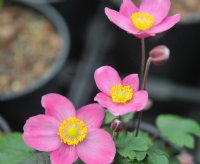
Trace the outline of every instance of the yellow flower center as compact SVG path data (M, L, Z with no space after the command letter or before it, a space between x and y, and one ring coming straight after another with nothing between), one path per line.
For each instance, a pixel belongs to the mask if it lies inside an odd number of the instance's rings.
M131 87L127 85L127 86L120 84L113 86L110 92L111 98L112 96L112 101L118 103L125 103L133 98L133 94L134 94L132 89Z
M153 26L154 22L154 18L151 14L144 12L145 13L139 12L135 12L131 17L132 21L136 28L142 31L143 31L147 30Z
M59 127L58 134L60 137L62 142L67 144L75 146L76 145L84 140L87 134L87 128L84 123L84 122L74 117L72 117L65 120L61 123Z

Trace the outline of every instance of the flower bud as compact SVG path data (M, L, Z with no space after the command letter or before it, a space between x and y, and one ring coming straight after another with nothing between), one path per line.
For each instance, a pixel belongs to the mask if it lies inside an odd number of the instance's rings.
M161 46L158 46L152 49L149 54L151 58L151 62L155 65L161 65L165 63L167 63L165 62L169 59L170 53L170 52L169 48L164 45L159 45Z
M113 120L110 126L110 127L112 131L117 133L123 129L123 127L122 122L118 119L117 118Z

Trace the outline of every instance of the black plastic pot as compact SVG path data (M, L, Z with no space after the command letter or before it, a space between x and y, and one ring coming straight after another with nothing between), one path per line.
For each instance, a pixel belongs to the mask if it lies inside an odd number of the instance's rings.
M66 60L69 54L70 42L70 36L68 28L62 18L56 10L50 6L45 4L33 4L18 2L8 2L15 5L20 5L35 11L41 14L47 18L54 26L62 40L61 50L60 51L56 61L52 66L51 71L48 77L39 80L33 85L29 86L23 91L12 95L6 96L0 96L0 112L3 116L9 123L13 130L21 130L25 122L29 117L40 113L44 113L40 103L41 97L43 95L46 93L58 91L56 87L58 84L59 79L59 75L61 72L66 62Z

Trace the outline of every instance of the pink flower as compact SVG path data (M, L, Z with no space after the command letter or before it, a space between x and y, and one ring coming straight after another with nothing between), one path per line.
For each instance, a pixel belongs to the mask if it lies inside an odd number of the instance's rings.
M109 66L105 66L98 68L95 72L94 78L97 86L101 92L96 95L95 100L96 101L101 105L109 110L115 116L127 114L127 113L132 112L140 111L144 108L148 101L148 95L146 91L142 90L138 91L139 83L138 75L136 74L131 74L127 76L122 80L119 76L118 72L113 68Z
M180 14L176 14L173 16L167 16L168 13L171 5L170 0L142 0L141 4L139 8L135 6L133 2L130 0L123 0L123 2L120 8L119 12L113 10L106 7L105 12L111 22L112 22L122 29L128 32L129 33L134 35L139 38L145 38L151 36L155 36L156 33L159 33L167 30L174 26L177 22L179 22L181 18Z
M29 118L25 124L24 129L23 138L26 144L35 149L42 151L50 152L50 157L52 164L70 164L77 160L78 157L83 161L88 164L108 164L112 162L114 158L116 150L114 143L111 136L104 130L99 128L103 121L104 116L104 112L101 106L97 104L91 104L83 107L76 111L74 107L70 101L66 98L60 95L56 94L48 94L42 97L42 105L45 109L45 115L39 115Z

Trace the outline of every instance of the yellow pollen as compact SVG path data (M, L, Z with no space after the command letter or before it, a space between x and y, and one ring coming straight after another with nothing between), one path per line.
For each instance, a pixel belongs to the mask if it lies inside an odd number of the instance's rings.
M58 131L58 135L60 136L62 142L66 144L75 146L76 145L84 140L87 134L87 128L84 123L84 122L80 120L75 117L70 117L62 122L59 127Z
M150 14L145 12L141 13L143 12L135 12L131 17L132 21L136 28L142 31L143 31L147 30L153 26L154 22L154 17Z
M118 103L125 103L133 98L133 94L134 94L132 89L131 87L127 85L127 86L121 84L117 84L119 85L115 85L114 88L113 86L110 92L111 98L112 96L112 101Z

